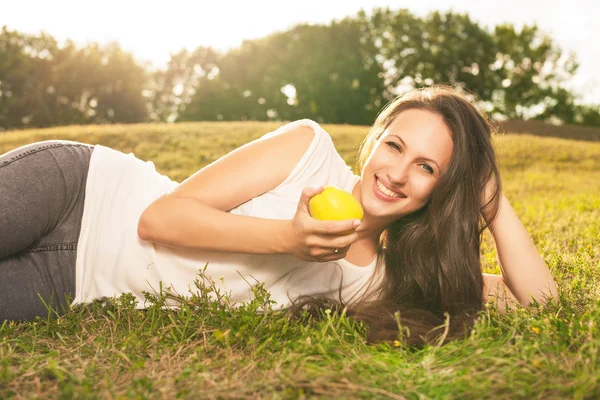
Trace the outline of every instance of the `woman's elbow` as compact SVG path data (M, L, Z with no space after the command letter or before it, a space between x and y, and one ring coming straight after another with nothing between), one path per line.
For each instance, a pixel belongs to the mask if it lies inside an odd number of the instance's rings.
M559 296L558 291L558 286L554 280L553 280L547 284L545 288L539 289L536 295L532 295L528 301L528 305L524 307L527 307L534 302L532 301L534 300L540 305L545 305L551 298L558 299Z
M137 233L138 237L142 240L149 241L153 241L153 237L152 233L156 230L151 227L147 211L146 209L141 215L138 220Z

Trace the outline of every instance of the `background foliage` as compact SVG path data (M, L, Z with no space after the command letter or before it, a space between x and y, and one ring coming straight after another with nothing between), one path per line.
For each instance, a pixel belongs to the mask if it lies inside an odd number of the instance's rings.
M0 34L0 128L46 127L72 124L236 120L277 121L310 118L319 122L370 125L381 108L397 95L410 88L442 83L455 85L471 92L485 110L498 119L538 119L551 122L600 126L600 105L578 105L578 98L564 87L579 67L574 54L566 54L543 32L534 25L525 25L519 32L509 23L486 29L470 19L468 14L434 12L421 18L403 9L375 8L368 14L362 10L355 15L323 25L302 24L255 40L246 40L238 47L223 53L206 46L173 54L163 70L139 65L132 55L122 50L117 42L104 46L92 43L80 48L70 41L61 46L49 34L29 35L3 28Z

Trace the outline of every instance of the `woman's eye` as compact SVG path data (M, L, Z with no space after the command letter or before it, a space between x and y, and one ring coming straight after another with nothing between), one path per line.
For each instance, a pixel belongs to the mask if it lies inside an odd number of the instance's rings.
M397 150L400 150L400 148L396 143L392 142L386 142L386 144L393 148Z
M429 165L425 164L422 164L422 165L427 172L431 174L435 173L434 172L433 167L432 169Z
M420 164L422 165L424 170L431 174L434 174L434 172L433 168L426 164ZM400 146L393 142L386 142L386 144L393 148L397 150L401 150Z

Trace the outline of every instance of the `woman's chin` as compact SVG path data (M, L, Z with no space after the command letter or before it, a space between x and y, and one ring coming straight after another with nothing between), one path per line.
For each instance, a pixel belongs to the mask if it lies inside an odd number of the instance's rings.
M399 215L401 214L398 211L394 212L390 212L393 210L384 210L381 206L369 207L364 207L363 205L365 217L375 220L390 220L392 221L406 214Z

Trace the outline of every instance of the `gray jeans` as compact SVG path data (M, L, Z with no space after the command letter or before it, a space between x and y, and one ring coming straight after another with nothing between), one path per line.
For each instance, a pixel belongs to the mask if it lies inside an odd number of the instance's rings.
M60 140L48 140L20 147L0 156L0 324L5 320L30 320L37 316L45 317L64 313L75 294L75 271L77 244L81 227L89 162L94 147L83 143ZM49 311L45 303L55 312Z

